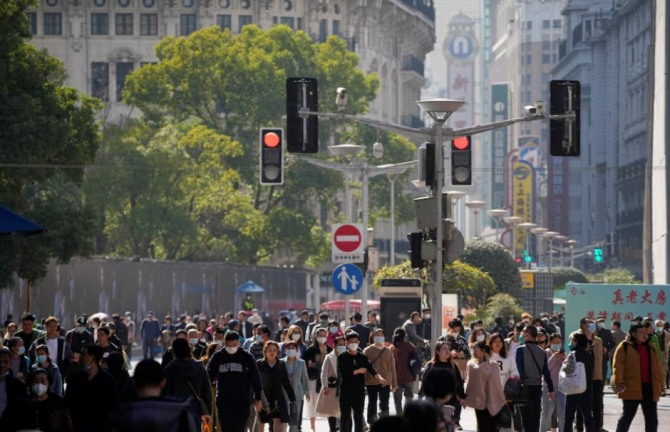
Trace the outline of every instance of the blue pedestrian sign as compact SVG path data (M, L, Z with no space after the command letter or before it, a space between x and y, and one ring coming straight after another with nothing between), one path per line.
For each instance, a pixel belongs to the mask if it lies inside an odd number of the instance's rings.
M354 294L359 291L363 283L363 275L361 270L354 264L341 264L334 269L332 276L332 283L336 291L337 291L345 295L349 295Z

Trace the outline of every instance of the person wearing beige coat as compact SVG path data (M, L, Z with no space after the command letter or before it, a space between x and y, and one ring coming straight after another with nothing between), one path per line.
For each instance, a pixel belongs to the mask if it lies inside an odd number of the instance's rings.
M500 378L500 369L498 364L489 360L490 349L485 342L476 342L473 346L472 359L468 361L466 368L466 382L465 387L466 397L464 401L464 405L475 409L479 432L494 432L498 429L495 423L495 418L506 404L506 400Z
M389 406L390 392L395 391L398 385L395 358L390 348L384 345L385 339L385 332L381 329L375 329L370 335L370 340L369 344L363 351L379 374L388 380L388 385L382 386L377 379L368 372L366 373L365 382L368 397L367 418L367 423L371 425L377 418L377 401L379 398L379 405L380 417L389 416Z
M329 425L330 432L335 432L337 427L337 420L340 416L340 410L338 394L338 384L337 357L346 351L346 342L343 336L338 336L334 339L333 346L333 350L326 355L322 364L320 377L322 384L318 397L316 407L316 415L323 417L327 417Z

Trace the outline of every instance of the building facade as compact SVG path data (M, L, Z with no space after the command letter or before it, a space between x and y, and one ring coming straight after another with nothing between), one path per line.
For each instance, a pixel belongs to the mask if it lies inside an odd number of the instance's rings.
M555 79L578 79L582 82L581 131L582 154L580 158L564 158L574 185L570 190L570 234L584 246L602 245L605 252L605 264L627 268L641 278L642 272L642 252L645 176L648 149L651 144L651 135L649 119L649 95L651 79L649 65L652 30L653 1L643 0L607 1L571 0L564 10L568 28L567 37L560 47L559 63L552 73ZM589 255L585 254L584 266L593 265ZM590 268L595 271L602 270L596 267Z
M126 75L144 64L157 61L154 49L158 42L166 36L186 36L204 27L216 25L236 33L246 24L256 24L263 28L284 24L307 33L316 41L324 41L329 35L338 35L346 40L350 49L360 55L360 68L367 72L377 72L382 80L377 99L370 105L370 115L379 119L415 126L419 126L419 110L415 103L419 99L423 81L425 54L432 50L435 38L435 14L432 0L169 0L39 0L39 6L29 13L33 45L44 49L63 61L69 76L68 85L108 102L107 121L116 121L131 114L131 108L120 102Z

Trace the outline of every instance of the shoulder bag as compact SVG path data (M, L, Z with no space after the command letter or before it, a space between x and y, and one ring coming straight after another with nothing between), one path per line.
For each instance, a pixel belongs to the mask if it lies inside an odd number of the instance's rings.
M569 360L566 360L566 365L569 363L573 363L575 367L562 367L559 373L559 379L558 388L564 395L572 395L584 393L587 387L587 381L586 377L585 366L583 362L577 362L573 351L569 356Z

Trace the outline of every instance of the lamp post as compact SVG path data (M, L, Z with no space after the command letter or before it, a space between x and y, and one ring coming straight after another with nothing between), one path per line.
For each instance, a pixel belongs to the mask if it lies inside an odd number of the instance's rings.
M329 146L329 150L335 155L347 157L350 162L346 164L333 162L302 156L293 156L298 159L320 167L342 172L346 176L359 175L362 179L362 197L361 201L362 213L362 225L367 229L369 216L369 196L368 189L369 178L380 175L395 174L401 174L411 167L416 165L417 161L410 161L393 164L388 164L376 166L371 166L364 160L354 158L365 149L365 146L350 144L339 144L341 145ZM361 290L361 314L367 316L368 285L367 278L364 278ZM368 233L365 229L363 236L362 243L368 245ZM349 295L345 299L345 315L348 316L349 312L348 306ZM350 196L345 196L346 201L350 201ZM352 217L350 221L357 219Z
M560 234L557 232L552 231L548 231L543 234L543 237L547 238L549 241L548 247L549 259L549 269L550 271L553 266L553 238L554 238Z
M541 227L537 227L531 230L531 232L535 235L536 241L536 247L537 261L538 265L540 264L541 260L541 242L543 237L542 236L543 234L549 231L547 228Z
M563 247L564 249L564 242L569 239L568 238L567 236L559 235L553 238L559 242L560 242L560 266L564 266L564 253Z
M566 243L568 245L570 252L570 267L574 267L574 247L578 242L578 241L571 239L569 240L567 240Z
M516 261L516 227L524 220L518 216L508 216L504 218L506 223L512 226L512 237L511 248L512 258Z
M445 155L447 160L451 154L443 152L443 126L450 115L461 107L466 102L462 101L443 99L430 99L416 102L420 108L430 115L434 122L435 148L435 180L434 195L436 199L436 248L435 271L435 286L433 304L431 341L436 342L442 332L443 324L443 308L442 304L443 282L442 276L443 272L443 242L444 232L441 200L442 192L445 182L445 165L449 171L450 164L445 162Z
M526 237L525 238L525 248L526 254L524 255L524 260L528 269L530 269L531 261L525 261L525 257L526 255L530 256L530 231L538 226L537 224L530 222L525 222L520 224L516 227L526 232L525 233Z
M487 214L493 218L495 218L494 219L496 223L496 229L495 234L496 238L496 242L500 243L499 230L500 219L506 216L507 214L507 210L503 209L489 209L491 210L487 210Z
M475 233L474 237L479 237L479 231L478 216L481 211L485 208L487 203L483 201L478 200L474 200L465 203L465 206L473 212L474 216L474 223L475 227L474 232Z

